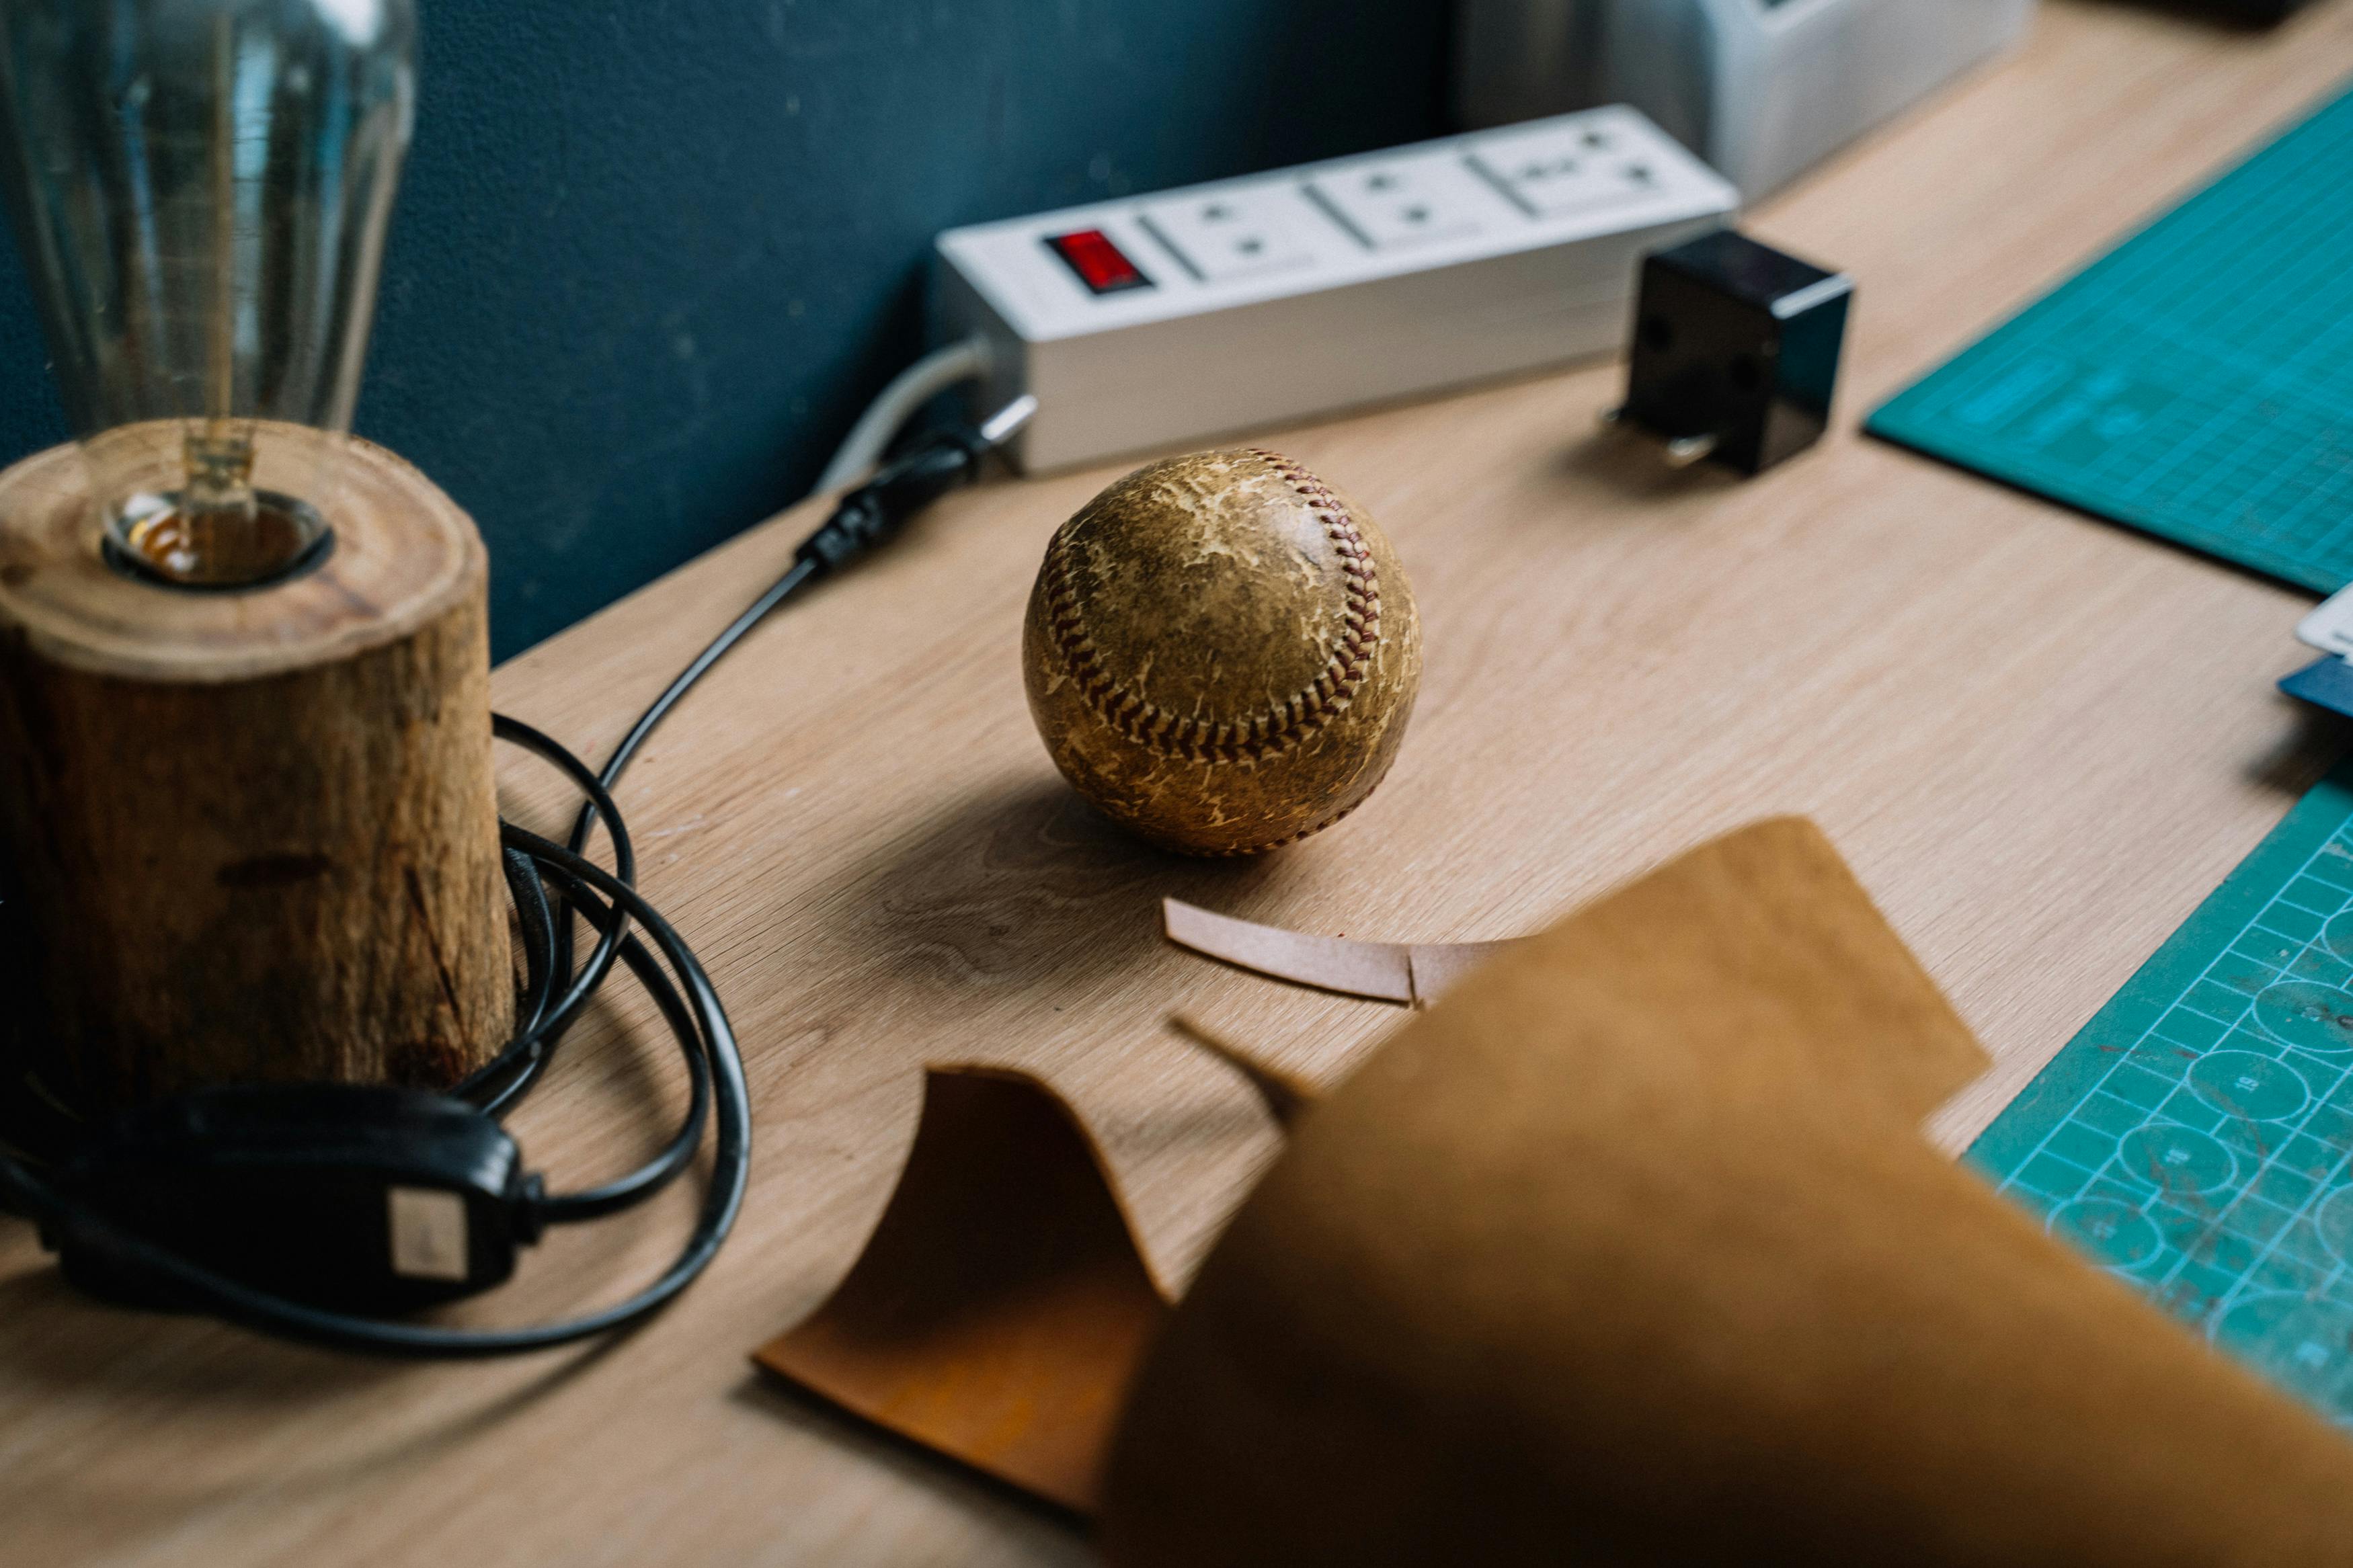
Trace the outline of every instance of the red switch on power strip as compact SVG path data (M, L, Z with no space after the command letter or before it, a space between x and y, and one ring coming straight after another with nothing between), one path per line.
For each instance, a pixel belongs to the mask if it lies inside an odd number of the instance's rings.
M1092 293L1100 295L1155 286L1101 229L1090 228L1047 237L1044 243L1069 267Z

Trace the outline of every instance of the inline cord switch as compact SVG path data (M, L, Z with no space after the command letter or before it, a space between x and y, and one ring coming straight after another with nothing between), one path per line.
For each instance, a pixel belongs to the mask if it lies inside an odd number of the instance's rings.
M1025 394L1006 405L977 428L955 424L925 436L908 451L886 464L873 478L843 496L827 522L797 549L796 567L813 563L818 571L833 571L894 535L910 518L944 494L976 479L986 457L1017 434L1037 410L1037 398Z

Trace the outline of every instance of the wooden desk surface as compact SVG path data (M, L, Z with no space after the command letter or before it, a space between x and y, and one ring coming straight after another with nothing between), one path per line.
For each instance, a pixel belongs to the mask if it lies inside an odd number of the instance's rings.
M2274 695L2305 598L1854 435L1864 410L2353 70L2353 0L2329 0L2274 34L2234 33L2119 4L2058 0L2022 54L1883 133L1757 215L1763 237L1849 268L1861 282L1839 428L1823 449L1755 482L1662 472L1646 454L1591 434L1620 376L1609 365L1270 437L1374 508L1407 561L1427 620L1428 684L1392 779L1342 827L1260 864L1183 864L1134 849L1066 796L1026 718L1016 655L1020 608L1048 533L1113 472L992 486L939 506L902 545L759 630L653 744L623 792L647 857L646 887L702 948L746 1043L760 1124L754 1184L739 1232L703 1282L625 1343L481 1367L404 1367L339 1360L200 1323L114 1314L69 1297L20 1225L0 1230L0 1559L24 1563L1046 1563L1090 1559L1067 1527L764 1383L744 1355L812 1307L846 1268L888 1194L913 1122L923 1061L978 1058L1040 1069L1102 1130L1164 1273L1181 1279L1275 1142L1246 1089L1164 1027L1171 1007L1328 1068L1397 1021L1384 1006L1304 995L1173 953L1155 939L1155 900L1167 892L1243 915L1374 937L1451 939L1516 934L1702 837L1769 812L1820 820L2000 1061L1936 1123L1953 1147L1977 1130L2269 828L2343 738ZM499 704L598 755L647 696L786 561L806 511L758 530L501 669ZM518 1122L534 1162L571 1179L616 1170L657 1139L646 1086L675 1095L662 1045L614 1025L586 1041ZM480 1316L511 1321L617 1293L668 1256L691 1194L552 1242ZM519 810L554 798L514 763Z

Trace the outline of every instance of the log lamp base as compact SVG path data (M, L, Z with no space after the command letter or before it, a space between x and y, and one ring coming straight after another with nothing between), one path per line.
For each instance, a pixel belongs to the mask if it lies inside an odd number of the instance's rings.
M269 442L337 441L339 487L327 504L333 552L307 574L246 592L189 592L139 580L105 562L82 459L69 446L40 453L0 473L0 874L17 913L37 1015L28 1036L35 1070L69 1102L95 1110L222 1082L318 1079L443 1087L491 1058L512 1028L514 1002L491 756L485 551L471 521L428 479L382 448L294 427L265 427Z

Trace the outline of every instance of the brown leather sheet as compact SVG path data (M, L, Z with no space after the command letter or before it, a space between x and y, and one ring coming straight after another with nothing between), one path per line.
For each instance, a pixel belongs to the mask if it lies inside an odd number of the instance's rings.
M760 1359L854 1410L1101 1521L1105 1554L1120 1567L1563 1563L2241 1564L2353 1563L2353 1446L2081 1259L1919 1137L1919 1120L1984 1066L1980 1049L1815 828L1784 819L1708 844L1485 963L1327 1094L1253 1068L1296 1116L1291 1146L1249 1199L1173 1314L1160 1306L1092 1146L1041 1085L934 1072L914 1154L872 1243L836 1297Z
M852 1271L818 1313L755 1352L757 1363L865 1418L1075 1511L1093 1510L1103 1455L1135 1363L1168 1310L1143 1264L1093 1146L1062 1101L1032 1079L989 1068L933 1068L916 1137L893 1197Z
M1981 1067L1977 1047L1816 829L1778 820L1707 845L1501 957L1409 1025L1296 1122L1289 1147L1242 1208L1150 1353L1116 1439L1103 1505L1105 1554L1121 1568L1535 1563L2272 1564L2353 1562L2353 1446L2081 1259L1917 1135L1918 1120Z

